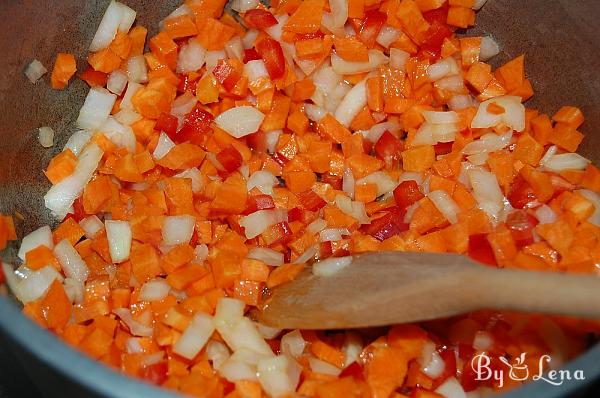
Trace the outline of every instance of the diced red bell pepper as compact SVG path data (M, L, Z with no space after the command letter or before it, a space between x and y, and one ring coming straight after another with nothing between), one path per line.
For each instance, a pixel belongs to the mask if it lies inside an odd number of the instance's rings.
M214 119L212 114L198 105L196 105L192 111L187 115L182 126L176 135L174 140L176 143L180 143L188 141L200 145L203 141L201 136L212 130L210 126Z
M393 193L397 206L404 209L425 197L420 191L419 187L416 181L411 180L401 182L394 190Z
M333 189L340 190L342 190L343 186L343 182L342 178L328 173L321 175L321 182L326 183L331 185Z
M319 258L326 258L331 257L333 253L333 249L332 245L330 241L325 241L327 242L321 242L319 245Z
M339 377L341 378L348 377L352 377L358 380L364 380L364 375L363 370L359 363L358 362L354 362L343 370L341 373Z
M387 15L383 12L375 10L371 10L366 12L362 25L359 32L359 38L366 46L370 48L374 47L377 38L381 30L387 19Z
M243 62L246 63L253 60L257 60L261 59L259 54L258 53L254 48L249 48L251 49L245 49L244 51L244 55Z
M86 217L86 214L83 206L83 202L81 197L78 197L73 203L73 213L69 213L65 216L64 220L69 219L67 218L72 218L77 222L81 221L82 219Z
M299 195L299 200L301 204L306 210L313 211L317 211L326 206L327 202L324 200L312 190L309 190L300 194Z
M377 240L382 241L399 234L409 229L409 224L404 223L405 209L395 206L386 210L386 214L366 225L362 228L363 232L374 237Z
M240 79L242 75L242 69L234 67L231 63L226 60L220 59L212 72L216 78L223 86L227 91L231 91L236 85Z
M283 167L289 160L280 154L278 153L273 153L275 154L271 155L272 159L281 166Z
M263 194L259 195L249 195L247 199L246 209L244 214L250 214L260 210L265 210L274 209L275 205L273 199L270 195ZM289 221L289 214L288 219Z
M529 206L533 202L537 201L535 194L531 186L519 175L514 181L512 185L511 190L507 198L512 206L517 209L522 209Z
M272 245L280 243L286 243L290 241L293 237L293 232L290 226L286 220L282 222L268 228L262 235L263 238L268 245Z
M423 13L423 17L430 23L430 27L425 36L426 37L425 41L421 44L422 53L428 55L428 58L432 60L436 60L440 57L441 49L444 39L452 35L453 31L446 23L449 8L449 4L447 1L442 7Z
M178 75L179 79L179 83L177 89L179 93L184 93L188 91L192 93L194 95L196 95L196 89L197 81L199 80L199 76L192 80L188 74L180 74Z
M262 9L254 9L246 12L244 16L244 20L248 27L262 30L275 25L278 23L277 19L269 11Z
M297 207L293 208L288 211L288 222L301 221L303 220L304 216L304 212L301 208Z
M242 165L243 161L242 155L239 152L233 145L229 145L218 153L216 156L217 159L226 170L231 173L236 170Z
M90 67L89 67L78 76L87 83L91 87L103 87L107 84L108 75L105 73L97 71Z
M481 263L493 266L497 266L495 256L492 248L487 238L487 234L477 234L469 236L468 253L469 257L474 260Z
M265 66L269 74L270 78L274 80L283 77L285 70L285 60L282 48L279 42L271 38L267 37L256 44L256 49L258 53L265 62Z
M376 156L381 159L384 160L388 159L395 160L399 159L403 146L402 142L392 134L388 131L385 131L375 145L374 148Z
M507 216L506 223L518 248L521 248L534 243L533 231L538 222L536 218L529 214L524 210L519 209L512 212Z
M164 362L159 362L148 366L144 368L142 378L147 381L155 385L159 386L163 384L167 380L168 376L167 377L168 371L168 365L166 361L162 361Z
M435 145L434 144L434 148L436 156L443 155L445 155L451 152L454 142L452 141L453 142L439 143Z
M267 151L266 133L262 131L257 131L257 132L250 134L245 137L247 146L252 149L256 152L261 152L263 153Z
M155 127L155 131L156 130L163 132L169 136L173 140L175 139L178 125L178 119L174 116L166 113L162 113L157 120Z

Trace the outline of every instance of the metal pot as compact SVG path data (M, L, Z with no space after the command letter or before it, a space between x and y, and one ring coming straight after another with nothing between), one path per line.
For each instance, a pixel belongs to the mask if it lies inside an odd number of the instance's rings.
M80 60L79 70L83 70L88 46L109 0L5 0L0 3L0 24L4 32L0 37L0 108L4 112L0 122L0 151L3 155L0 165L0 212L6 214L21 213L25 218L16 225L20 236L42 225L54 222L44 207L42 198L49 186L41 171L75 130L74 123L87 90L85 84L77 79L64 91L51 91L46 79L33 86L23 75L24 67L35 57L50 69L58 51L75 53ZM555 112L562 103L581 106L587 118L583 129L586 134L582 153L600 164L600 136L593 131L600 123L600 79L596 76L600 68L600 45L597 40L597 22L600 17L600 3L596 0L490 0L479 14L477 28L465 34L491 33L501 45L503 51L493 62L500 64L521 53L527 53L527 72L533 83L536 94L529 105L549 113ZM0 330L5 344L10 345L44 395L55 397L170 397L169 393L124 377L74 351L21 315L17 304L8 297L0 297ZM600 375L600 346L596 346L569 364L570 370L583 369L586 381L570 381L558 387L539 381L509 393L510 397L545 397L571 396ZM139 0L124 0L139 12L138 22L151 29L177 5L178 0L149 1ZM37 141L36 128L47 125L57 132L54 148L44 150ZM14 248L5 252L5 260L9 261L17 257Z

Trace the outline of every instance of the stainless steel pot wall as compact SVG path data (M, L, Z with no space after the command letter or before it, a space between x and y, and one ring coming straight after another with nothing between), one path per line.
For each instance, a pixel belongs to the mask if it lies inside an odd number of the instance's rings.
M3 29L0 38L0 133L0 212L7 214L20 213L25 217L16 224L20 236L44 224L54 223L44 207L42 198L49 185L42 173L49 160L62 148L68 137L75 131L74 122L87 90L85 84L77 79L64 91L50 90L47 78L35 85L26 80L22 71L33 58L38 59L50 69L57 51L70 52L78 55L80 71L84 68L86 51L109 0L2 0L0 4L0 25ZM583 153L600 164L600 135L596 131L600 125L600 45L597 37L597 22L600 17L600 2L596 0L490 0L478 16L478 27L466 34L491 33L502 46L502 52L494 61L499 64L521 53L526 53L527 71L537 93L530 104L545 112L553 112L562 104L573 104L583 107L587 120L583 129L586 134ZM169 397L168 393L123 377L73 351L20 315L17 305L6 297L0 297L0 329L6 344L10 344L47 396L108 397ZM178 0L123 0L139 12L138 22L151 29L176 6ZM568 382L558 388L542 382L535 382L511 393L511 397L548 397L570 396L586 382ZM570 369L583 369L587 381L600 377L600 347L597 346L568 365ZM49 125L57 132L54 148L44 150L37 141L36 128ZM15 259L15 252L9 250L5 255L5 260Z

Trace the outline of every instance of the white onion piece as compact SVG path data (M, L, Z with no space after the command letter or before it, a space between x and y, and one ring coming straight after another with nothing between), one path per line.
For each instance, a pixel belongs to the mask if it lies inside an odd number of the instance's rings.
M593 214L588 218L588 222L600 227L600 195L592 190L583 189L574 191L580 194L593 203L595 209Z
M471 128L488 128L493 127L502 122L514 130L520 132L525 129L525 108L521 102L521 97L515 96L502 96L490 99L481 103L476 114L471 123ZM488 106L493 103L505 108L505 112L499 115L490 113L487 111Z
M128 80L128 76L123 70L117 69L110 73L107 80L106 88L114 94L119 95L123 92L127 84Z
M546 205L543 205L538 207L535 211L535 215L539 222L539 224L547 224L554 223L558 218L557 214L552 210L552 208Z
M243 318L245 305L241 300L230 298L221 298L217 304L214 321L217 329L221 329L226 331L229 330L235 326L239 320Z
M158 160L162 159L174 146L175 148L175 143L171 140L167 134L161 131L157 145L153 153L153 157Z
M442 375L445 369L445 363L437 351L432 351L429 362L425 364L420 368L429 378L435 379Z
M137 338L133 337L129 338L125 341L125 351L129 354L140 354L144 351L138 339L139 338Z
M126 148L129 152L134 153L136 146L136 137L131 128L120 123L112 116L109 116L99 129L102 132L119 148Z
M116 100L117 96L106 89L99 87L92 87L89 91L82 107L81 107L77 121L77 126L84 129L94 130L100 128L105 122L110 114Z
M162 227L162 231L163 243L170 245L175 245L189 243L195 227L196 218L190 215L179 215L177 216L169 216L165 217Z
M87 239L93 239L98 233L104 229L104 224L96 215L92 215L82 219L79 224L84 231Z
M312 74L312 79L316 89L321 91L321 95L330 95L335 89L342 81L341 76L336 73L331 66L324 64ZM315 96L313 94L313 102L317 103Z
M461 110L467 108L474 106L478 106L479 103L468 94L459 94L453 96L449 99L448 104L449 108L453 111Z
M225 51L227 55L230 59L236 59L242 62L244 55L244 51L243 44L239 36L236 36L231 39L225 44Z
M287 211L279 209L274 209L272 210L259 210L246 216L241 218L239 222L240 226L244 227L246 239L251 239L258 236L271 226L283 221L287 221Z
M355 182L358 185L373 184L377 185L377 196L385 194L391 191L398 185L386 172L382 171L377 171L362 178Z
M251 381L255 381L257 378L256 366L233 359L237 352L236 352L225 361L221 366L219 370L220 375L226 379L230 382L234 383L238 381L246 380Z
M209 252L208 246L205 244L198 244L194 249L194 257L192 261L193 263L197 264L201 264L205 261L208 256Z
M192 320L181 336L177 341L173 347L173 352L186 358L192 360L197 355L207 342L210 337L213 333L215 328L214 326L212 317L203 313L197 313Z
M386 24L384 24L379 33L376 39L376 42L385 48L389 48L389 46L397 40L401 36L402 32L398 29Z
M401 183L405 181L413 181L417 182L418 185L422 185L423 181L423 174L419 172L409 172L403 171L405 172L402 172L399 178L399 183Z
M350 233L347 228L327 228L329 229L324 229L319 232L320 242L333 242L342 240L344 235L349 237Z
M327 277L333 275L338 272L342 269L348 266L352 263L353 257L351 256L344 257L331 257L313 264L312 269L313 274L317 276Z
M487 0L475 0L472 7L471 8L475 10L480 10L487 2Z
M234 352L244 348L265 356L272 356L273 353L270 347L259 333L255 324L249 319L249 318L243 317L231 327L224 327L218 323L216 323L217 329L227 344Z
M367 96L365 79L354 86L346 95L340 103L335 111L334 115L337 120L346 127L349 127L352 121L364 107L367 103Z
M135 83L146 83L148 80L147 66L145 58L143 55L134 55L129 58L127 62L127 66L126 71L128 80Z
M576 153L564 153L562 154L554 155L549 159L545 161L543 165L545 169L555 172L560 172L566 170L585 170L591 161Z
M473 169L468 172L468 177L473 190L474 196L482 210L492 217L497 218L503 207L503 203L504 197L500 188L496 177L494 174L483 169Z
M86 263L83 260L77 251L68 240L64 239L55 246L53 252L59 262L64 273L69 278L74 279L82 283L86 281L89 274L89 270Z
M140 289L139 300L146 301L155 301L164 299L169 293L171 286L163 278L157 278L144 283Z
M283 27L289 18L289 16L285 13L283 13L279 15L275 15L275 19L276 18L278 22L276 25L266 28L265 31L268 35L275 39L279 41L281 41L282 31L283 33Z
M340 375L343 370L329 363L313 357L309 357L308 361L312 372L336 377Z
M261 323L256 322L258 323L255 323L258 331L263 338L268 340L276 338L280 333L281 333L282 329L280 329L261 324Z
M226 54L224 50L212 50L206 52L205 57L206 71L204 76L208 75L206 74L212 73L213 70L216 66L219 60L226 59Z
M548 148L548 149L543 156L540 161L540 166L544 167L547 161L548 161L553 157L555 156L558 151L558 150L557 146L554 145Z
M376 124L371 127L366 133L365 138L372 143L376 143L381 137L385 131L389 131L392 133L399 131L401 126L400 126L399 122L395 121L388 121Z
M296 361L289 357L281 355L271 358L267 358L260 360L257 366L257 370L259 381L262 387L268 395L277 398L289 395L294 392L299 381L302 367Z
M476 154L467 156L467 160L474 165L478 166L482 166L485 165L490 155L486 152Z
M448 194L448 193L442 190L437 190L435 191L429 192L428 197L451 224L456 224L458 221L457 216L460 211L459 207L453 199Z
M183 45L179 51L177 65L177 73L186 73L195 72L201 69L205 62L207 50L195 39L191 39L184 45Z
M112 0L104 14L89 48L90 51L94 52L102 50L109 46L116 35L117 31L126 32L130 29L135 19L136 14L135 11L123 4Z
M247 182L247 190L250 191L254 188L258 189L264 194L273 195L273 187L277 186L279 185L279 181L271 172L265 171L260 170L253 173L250 177Z
M474 337L472 346L475 350L482 351L487 351L492 348L493 344L493 336L489 332L485 331L477 331Z
M276 152L278 143L280 137L283 132L282 130L274 130L265 133L265 137L267 150L270 154L274 154Z
M242 44L243 42L244 49L249 49L254 47L254 43L259 34L259 31L255 29L248 29L242 39Z
M236 11L242 13L246 12L257 7L259 3L259 0L233 0L231 3L231 8Z
M319 218L308 224L306 230L311 233L314 234L318 233L323 230L327 226L327 222L323 219Z
M79 157L79 161L73 173L50 188L50 189L44 197L46 207L52 211L54 215L62 219L67 213L75 200L81 193L93 175L103 154L102 149L94 143L88 145Z
M437 111L422 111L421 113L427 122L435 124L440 124L459 123L460 119L457 113L452 111L441 112Z
M307 250L294 260L292 263L296 264L300 264L308 262L310 260L314 259L315 255L319 252L319 245L315 244L307 249Z
M342 347L345 356L344 363L344 368L346 368L350 365L358 360L363 350L363 342L361 336L355 332L351 331L346 333L344 343Z
M113 263L121 263L129 258L132 240L132 233L130 224L128 221L106 220L105 225L106 233L109 246L110 255Z
M440 79L435 82L435 86L440 89L458 93L463 93L466 89L462 75L450 75Z
M258 131L259 128L265 116L257 109L251 106L239 106L230 109L220 114L215 120L216 124L235 138L240 138Z
M466 155L473 155L483 153L489 153L498 151L508 146L512 138L512 133L510 131L504 134L500 135L492 133L485 134L478 139L469 143L463 148L462 153Z
M184 116L191 112L197 103L198 101L197 97L193 95L190 91L186 91L186 92L175 99L172 105L171 110L171 114L175 116Z
M191 9L186 5L188 4L182 4L174 10L166 17L165 16L164 20L159 22L161 25L167 20L181 16L187 15L191 16L195 16L194 15ZM160 26L161 30L163 30L163 26Z
M21 302L26 303L40 299L46 292L52 283L56 280L62 281L62 277L53 266L49 265L34 271L22 266L15 273L10 266L6 265L8 269L3 269L12 292Z
M143 118L141 115L134 111L130 109L121 109L118 113L114 115L114 118L120 123L127 126L130 126Z
M132 102L131 104L131 99L135 93L143 87L142 84L136 83L132 81L129 81L124 95L122 100L120 104L120 108L123 109L128 109L133 110L134 108Z
M341 28L345 25L348 18L348 2L345 0L329 0L329 4L331 11L332 19L332 23L334 27Z
M339 75L363 73L372 71L381 65L388 64L389 59L382 51L371 49L373 50L369 50L369 61L363 62L357 62L347 61L338 56L337 54L333 53L331 57L331 63L334 71Z
M322 118L326 116L327 112L328 111L326 111L320 107L312 104L305 104L304 107L304 112L309 120L319 123Z
M351 169L347 167L344 171L343 175L342 184L342 188L345 193L351 198L354 198L355 190L355 179Z
M74 304L79 304L83 302L84 298L84 285L83 283L71 278L65 278L64 282L64 286L65 292L69 298L70 302Z
M51 127L43 126L45 127L40 127L38 130L38 142L39 140L41 146L45 148L49 148L54 145L54 131Z
M41 245L43 245L51 249L54 247L53 239L51 230L49 226L43 226L23 237L18 253L18 256L21 260L25 260L26 256L26 253L36 248Z
M286 334L281 338L280 345L280 349L282 354L290 356L294 358L299 358L303 353L307 343L302 336L301 332L297 329Z
M390 66L399 70L405 71L406 63L410 57L410 53L400 49L392 48L390 50Z
M202 189L204 184L201 172L196 168L191 168L177 174L173 177L182 178L186 178L191 180L192 184L192 193L199 193Z
M247 76L249 83L256 83L260 79L266 79L269 77L268 72L264 63L262 59L252 60L248 62L244 65L244 74Z
M255 247L250 250L247 256L247 258L261 261L266 264L270 266L281 266L284 262L284 254L277 251L269 248L263 247Z
M461 385L455 377L450 377L436 389L435 392L447 398L467 398L466 393Z
M415 134L415 135L410 143L412 147L424 145L434 145L438 142L433 138L433 125L429 123L423 123L419 128Z
M154 330L153 327L145 325L138 321L134 320L129 309L127 308L115 308L112 312L118 316L121 320L129 329L132 335L137 336L148 337L152 336Z
M500 51L499 45L492 37L488 36L483 36L481 39L480 52L479 57L480 61L484 62L492 58L497 55Z
M441 60L436 63L429 66L427 70L427 75L431 81L436 81L441 79L449 75L455 75L460 73L460 68L458 65L456 60L452 57L448 57Z
M42 76L48 72L42 63L35 58L27 67L24 73L31 82L35 84Z
M86 130L79 130L72 134L69 138L63 150L70 149L75 156L80 156L79 155L90 140L92 136L92 133Z
M226 345L218 341L210 340L206 346L206 353L208 358L212 363L212 368L218 371L221 367L227 360L230 356L230 352Z

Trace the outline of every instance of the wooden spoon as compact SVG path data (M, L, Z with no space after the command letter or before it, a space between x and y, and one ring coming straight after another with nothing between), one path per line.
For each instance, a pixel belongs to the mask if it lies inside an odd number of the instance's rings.
M355 257L351 264L331 276L314 276L309 268L291 282L274 289L262 310L256 314L259 321L266 325L283 329L332 329L369 327L429 320L446 317L481 309L511 310L575 316L589 318L600 318L600 279L594 276L568 275L550 272L527 271L512 269L499 269L476 264L464 256L445 254L393 252L378 252Z

